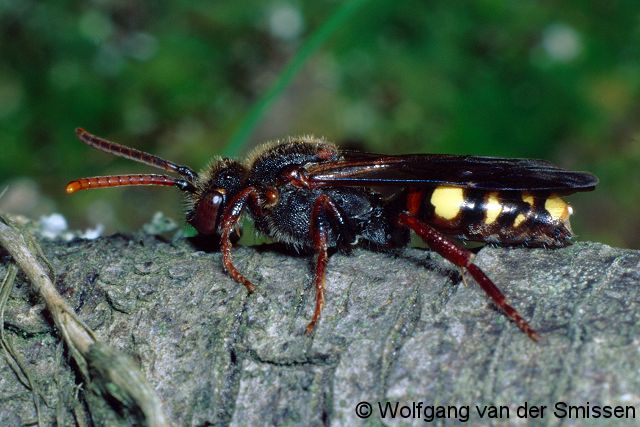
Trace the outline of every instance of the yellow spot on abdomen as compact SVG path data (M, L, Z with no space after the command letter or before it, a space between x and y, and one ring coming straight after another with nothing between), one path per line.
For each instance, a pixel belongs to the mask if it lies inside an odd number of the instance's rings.
M485 205L486 214L485 215L484 223L488 225L496 221L498 217L502 211L503 207L498 198L496 193L490 193L487 198Z
M545 202L545 209L550 215L554 220L561 221L567 221L572 212L571 206L558 196L550 196Z
M528 204L533 207L534 203L534 197L530 194L526 194L526 193L522 195L522 200Z
M524 213L519 213L514 220L513 225L514 228L518 227L527 219L527 215ZM535 200L533 195L526 193L525 192L522 196L522 200L530 206L530 211L534 206L534 200Z
M520 225L526 220L526 216L523 214L521 213L516 216L516 217L513 224L514 227L518 227Z
M464 202L464 192L462 188L454 187L437 187L433 192L431 196L431 203L435 208L435 214L443 219L452 220L458 215Z

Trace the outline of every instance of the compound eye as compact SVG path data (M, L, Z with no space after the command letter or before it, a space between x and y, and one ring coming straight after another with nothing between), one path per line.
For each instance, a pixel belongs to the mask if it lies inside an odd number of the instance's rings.
M225 193L224 189L215 189L208 192L196 202L196 204L193 215L190 222L200 234L207 235L211 235L216 234L218 222L224 208L225 200Z

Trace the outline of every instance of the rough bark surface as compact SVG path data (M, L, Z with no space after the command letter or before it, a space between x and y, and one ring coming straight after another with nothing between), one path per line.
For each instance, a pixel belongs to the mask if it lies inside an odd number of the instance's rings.
M356 250L351 255L334 254L329 261L325 309L313 337L303 333L312 314L314 298L309 258L284 253L271 246L236 249L233 256L237 267L255 282L259 290L251 296L223 272L219 254L197 251L186 241L169 242L143 234L132 236L117 235L92 241L43 242L44 251L56 270L58 289L100 338L134 356L160 395L174 424L187 426L302 425L356 426L364 422L354 412L357 403L365 400L374 406L368 423L379 424L378 401L421 402L425 405L471 405L470 421L494 424L474 411L474 405L509 405L511 422L516 421L516 407L525 403L549 406L542 422L551 425L565 422L588 425L591 420L562 420L549 412L556 401L577 405L638 405L640 401L640 251L618 249L596 243L580 243L560 250L483 248L475 260L501 288L512 303L544 337L540 343L533 343L490 304L471 278L464 287L458 270L428 250L408 249L393 254ZM59 339L23 277L19 275L5 313L5 327L17 351L24 356L43 394L42 412L47 424L60 420L73 426L78 412L87 409L82 399L100 399L99 395L78 390L78 378L60 348ZM22 425L35 419L32 396L5 363L0 363L0 426ZM97 425L129 425L107 402L101 412L93 401L91 419ZM384 424L425 424L422 419L383 419ZM0 265L0 280L4 275L8 260L5 256Z

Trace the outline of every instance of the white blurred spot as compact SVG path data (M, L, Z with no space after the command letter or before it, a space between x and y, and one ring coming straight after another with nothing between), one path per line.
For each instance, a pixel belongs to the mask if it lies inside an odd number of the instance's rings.
M572 27L563 23L556 23L549 26L543 31L542 38L542 47L544 51L551 60L558 62L567 63L573 60L582 52L583 46L580 34Z
M45 238L50 239L61 239L67 241L77 238L93 240L101 236L104 230L104 226L102 224L98 224L95 228L87 229L84 232L68 230L68 224L64 216L58 213L54 213L49 215L41 216L38 222L40 235Z
M86 230L77 236L83 239L92 240L96 239L101 236L104 231L105 226L101 224L97 224L95 228L86 229Z
M303 19L299 9L291 5L279 5L272 9L269 18L269 29L272 35L283 40L290 40L298 38L304 27Z
M155 212L153 216L149 222L143 225L143 229L147 234L154 235L158 235L164 233L173 231L178 228L178 224L172 219L166 216L161 212Z
M54 239L60 236L68 229L68 225L66 219L60 213L55 213L45 216L41 216L39 220L39 227L41 235L46 238Z

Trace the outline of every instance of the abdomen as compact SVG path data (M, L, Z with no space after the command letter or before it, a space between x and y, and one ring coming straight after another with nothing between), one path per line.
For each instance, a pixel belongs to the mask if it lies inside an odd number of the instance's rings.
M441 232L459 239L507 245L559 247L569 245L572 234L569 219L572 212L572 207L556 194L535 192L531 193L516 191L488 191L446 186L439 186L434 188L409 190L407 194L407 208L411 214L415 215Z

